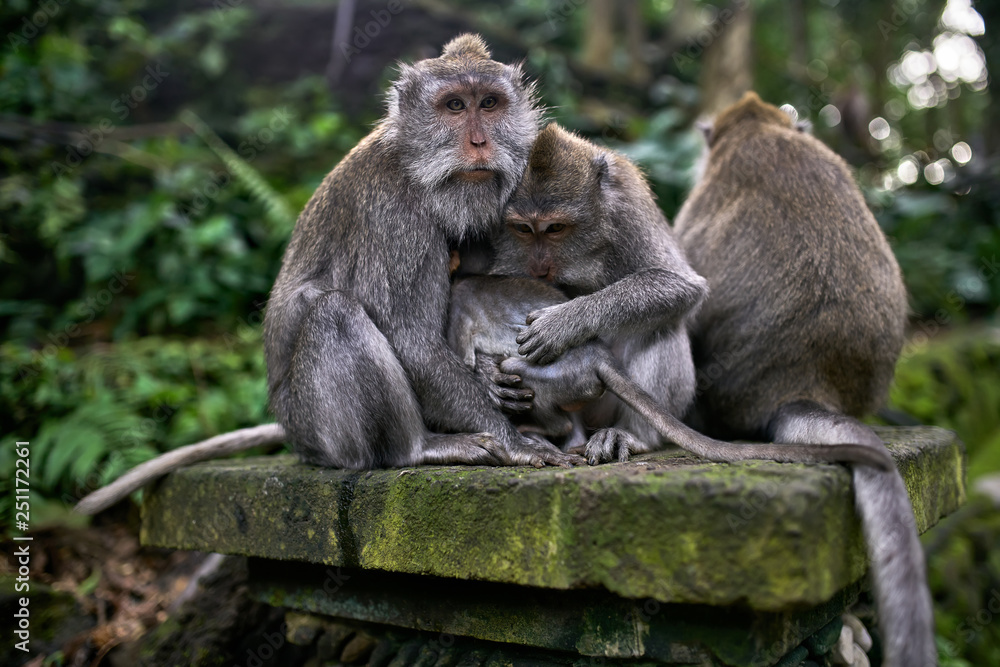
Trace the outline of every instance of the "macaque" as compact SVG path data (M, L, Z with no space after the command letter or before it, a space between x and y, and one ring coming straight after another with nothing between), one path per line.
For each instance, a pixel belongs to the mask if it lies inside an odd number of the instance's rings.
M517 431L495 403L486 382L463 365L447 345L444 335L450 285L450 248L469 236L490 233L499 226L503 207L521 178L542 117L532 84L526 83L520 67L495 62L481 37L466 34L447 43L440 57L400 66L400 75L389 90L387 115L327 176L299 216L265 312L264 337L270 405L282 429L267 425L224 435L226 452L260 444L262 428L267 440L287 439L303 461L324 466L358 469L426 464L573 465L584 460ZM164 469L149 466L143 474L102 490L99 503L88 496L77 508L94 513ZM213 440L185 447L184 464L216 456Z
M358 469L439 463L569 465L575 460L554 447L523 437L495 405L484 382L467 369L448 348L444 335L449 292L450 246L468 235L498 227L501 209L521 178L540 120L532 87L524 83L520 68L493 61L481 38L464 34L446 45L441 56L402 67L390 91L387 117L326 177L299 218L267 307L263 329L271 407L300 457L311 464Z
M790 445L858 445L882 452L886 448L874 432L856 419L875 410L887 392L904 339L908 304L899 266L844 161L815 138L800 130L789 116L748 92L740 102L720 114L707 134L708 157L704 173L677 216L674 228L694 270L708 280L709 295L692 324L693 347L698 376L698 398L690 422L707 433L722 438L752 438ZM937 664L932 613L923 555L903 480L895 468L853 467L856 502L869 551L880 623L886 639L886 664L896 667L925 667Z
M517 337L519 353L532 363L550 364L569 350L595 339L605 342L629 376L673 416L682 416L693 402L695 378L686 325L706 294L706 281L691 269L641 172L621 155L588 142L553 123L542 129L531 150L526 173L503 213L506 230L498 229L492 236L493 259L490 274L529 277L549 282L564 291L570 300L530 312L526 327ZM591 463L628 459L629 455L655 450L663 445L662 435L649 422L612 396L587 409L587 421L608 425L592 435L583 450Z

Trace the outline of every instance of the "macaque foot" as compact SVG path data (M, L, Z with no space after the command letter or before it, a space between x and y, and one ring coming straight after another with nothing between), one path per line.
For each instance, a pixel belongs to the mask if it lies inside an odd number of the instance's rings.
M648 446L628 431L618 428L603 428L594 433L584 447L576 447L569 451L577 452L582 449L587 461L591 465L615 461L622 462L627 462L632 454L643 453L650 450Z
M491 465L489 466L503 465L507 459L507 453L502 444L489 433L477 433L473 434L433 434L427 437L420 459L412 465L429 464L445 464Z
M563 452L545 438L537 434L525 434L519 442L507 449L508 465L527 465L540 468L546 465L552 465L562 467L569 467L586 464L586 459L576 454Z

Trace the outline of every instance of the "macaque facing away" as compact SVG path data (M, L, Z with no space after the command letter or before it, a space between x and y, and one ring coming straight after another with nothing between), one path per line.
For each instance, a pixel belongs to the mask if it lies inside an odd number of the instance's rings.
M766 439L777 443L827 445L850 443L883 452L883 442L856 418L874 410L885 397L904 338L908 304L899 266L844 161L818 140L798 128L789 116L750 93L719 116L707 136L709 153L704 175L683 205L674 226L693 268L708 280L709 295L695 319L691 335L700 385L693 424L717 437ZM880 623L886 639L886 663L895 667L925 667L936 664L932 611L922 551L904 484L897 471L856 465L853 470L856 501L870 555Z

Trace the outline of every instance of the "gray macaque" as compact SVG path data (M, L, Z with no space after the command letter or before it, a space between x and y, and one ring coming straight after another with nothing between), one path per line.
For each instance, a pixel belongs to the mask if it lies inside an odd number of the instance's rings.
M540 118L531 87L524 84L521 69L493 61L480 37L465 34L446 45L441 56L405 66L390 91L388 115L325 179L298 219L265 313L264 338L271 409L285 429L297 454L306 462L334 467L361 469L438 463L568 465L578 460L552 446L522 437L495 405L484 382L462 364L448 348L444 336L450 285L449 247L466 236L498 226L501 209L521 178Z
M601 341L593 340L569 348L554 361L544 365L535 364L519 354L516 340L528 313L568 302L566 296L550 284L530 278L479 276L459 279L453 286L449 322L449 343L469 368L481 368L485 362L505 376L506 384L521 383L533 392L532 419L521 428L546 437L563 436L583 426L568 416L610 391L645 420L664 439L708 460L724 462L758 459L803 463L849 462L891 471L895 467L888 452L861 445L799 445L739 444L717 441L701 435L682 423L627 376L621 364Z
M790 117L751 93L719 116L707 136L709 151L703 178L689 195L674 226L693 268L708 280L710 294L697 315L692 332L695 363L698 370L698 399L691 423L713 436L729 438L759 438L777 443L831 445L849 443L884 452L882 440L856 418L874 410L885 397L904 339L908 305L899 266L844 161L818 140L797 128ZM925 667L936 664L932 611L923 556L905 486L897 471L860 466L853 468L856 501L870 555L880 623L886 639L886 664L896 667Z
M226 453L239 449L240 437L248 438L245 448L261 444L260 428L272 439L288 439L302 460L324 466L358 469L440 463L523 465L573 465L584 461L543 441L522 436L501 411L484 380L465 367L448 347L444 336L450 285L450 247L477 233L487 234L499 225L502 208L520 180L541 118L533 86L526 83L520 67L495 62L479 36L461 35L444 47L442 56L403 66L388 95L388 115L325 178L299 217L266 309L264 331L270 405L283 430L261 427L226 434ZM77 509L93 513L133 489L153 472L148 466L145 473L102 490L99 502L86 498ZM185 462L213 457L212 440L186 447Z

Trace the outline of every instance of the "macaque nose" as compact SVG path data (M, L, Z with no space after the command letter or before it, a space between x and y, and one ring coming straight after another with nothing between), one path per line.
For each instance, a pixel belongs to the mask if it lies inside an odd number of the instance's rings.
M529 266L529 274L534 278L549 281L551 282L553 277L551 274L552 265L547 262L542 262L540 263L531 263Z

